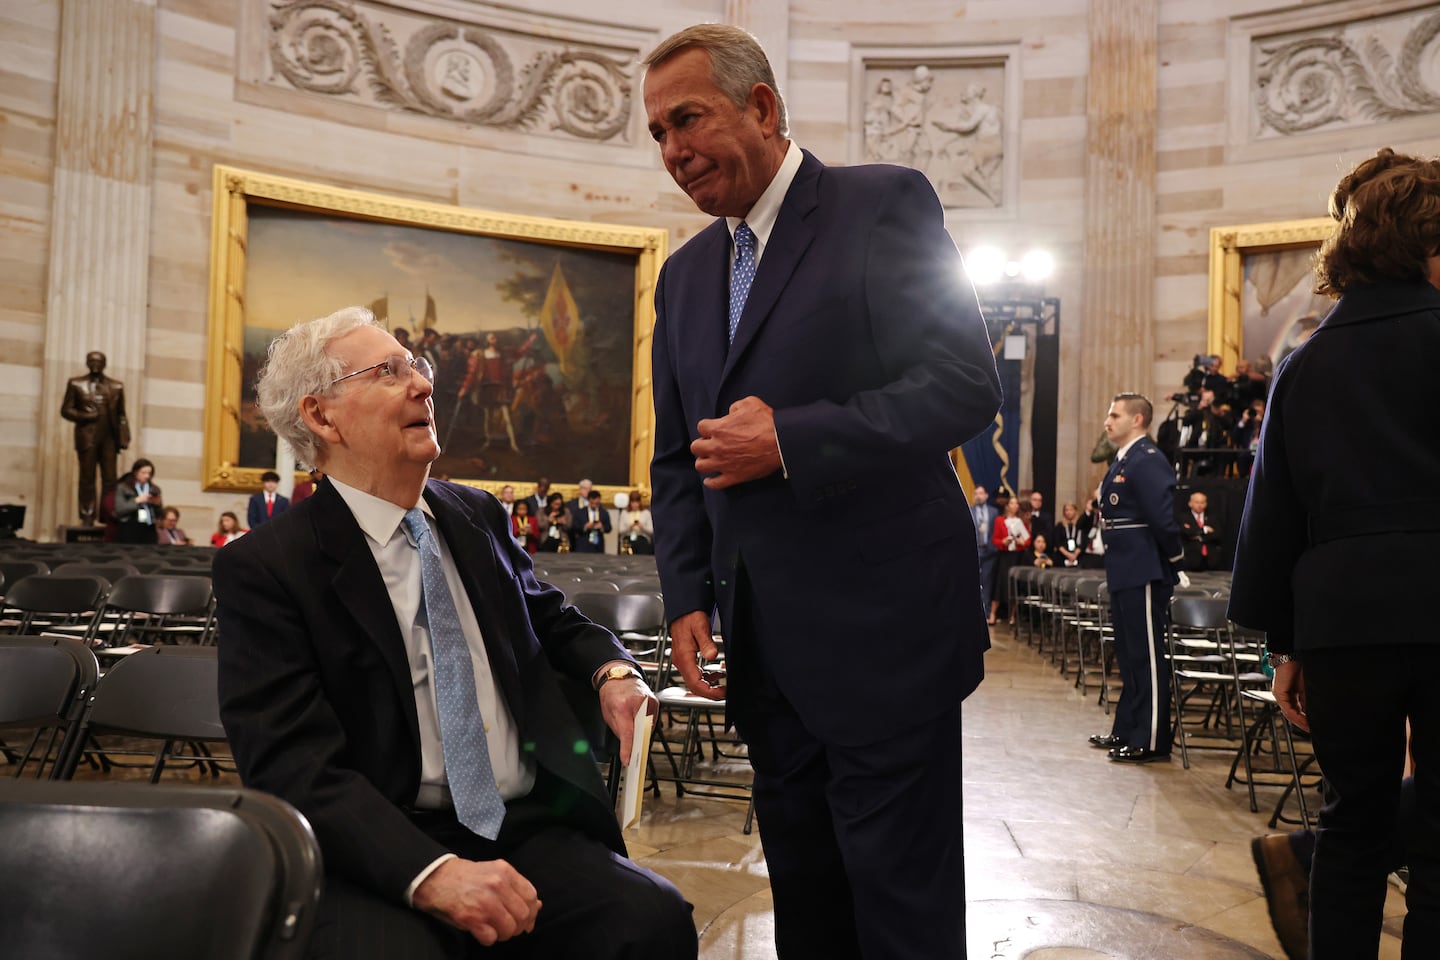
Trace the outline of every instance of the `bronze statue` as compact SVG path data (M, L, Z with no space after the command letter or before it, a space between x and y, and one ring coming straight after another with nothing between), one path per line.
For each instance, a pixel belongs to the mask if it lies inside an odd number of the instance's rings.
M101 473L102 491L111 489L116 481L117 454L130 445L130 433L124 405L123 383L105 376L106 356L98 351L91 351L86 358L89 374L69 379L61 412L63 418L75 423L75 443L80 471L78 486L79 512L83 525L95 525L99 501L95 479L97 465Z

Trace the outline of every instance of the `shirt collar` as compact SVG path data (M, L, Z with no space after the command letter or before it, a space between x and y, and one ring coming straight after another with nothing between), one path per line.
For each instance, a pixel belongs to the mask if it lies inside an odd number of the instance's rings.
M330 480L349 508L357 523L365 534L378 545L383 546L389 543L402 523L408 509L387 501L348 485L331 476ZM416 505L428 516L433 517L433 513L422 495Z
M1139 440L1143 438L1146 434L1141 434L1127 443L1117 451L1116 462L1124 459L1130 450L1135 444Z
M791 139L783 161L769 185L744 218L727 217L726 222L733 242L735 230L742 221L748 225L756 237L756 260L760 259L777 219L783 201L796 175L803 159L803 152Z

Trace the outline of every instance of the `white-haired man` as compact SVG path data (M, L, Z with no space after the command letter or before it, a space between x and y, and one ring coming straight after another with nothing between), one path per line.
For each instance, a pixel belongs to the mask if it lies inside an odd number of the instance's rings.
M505 512L487 492L428 479L439 451L433 421L433 369L426 358L414 358L362 308L350 308L289 330L273 343L257 389L261 408L273 428L328 479L312 496L216 558L214 573L220 628L221 713L245 783L288 799L312 822L328 871L310 955L344 957L465 957L499 942L511 957L695 957L697 940L687 904L670 883L630 863L590 753L575 748L587 739L561 687L561 675L595 686L605 719L628 751L635 713L652 696L630 657L608 632L585 619L554 588L536 581L527 554L511 539Z

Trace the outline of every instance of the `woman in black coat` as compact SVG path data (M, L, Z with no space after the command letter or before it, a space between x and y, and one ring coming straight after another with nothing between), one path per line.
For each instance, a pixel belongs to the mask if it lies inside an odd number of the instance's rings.
M159 486L151 482L154 474L154 465L148 459L138 459L134 464L131 471L117 483L115 501L115 515L119 525L118 541L123 543L154 544L158 542L157 526L163 514L163 503Z
M1330 201L1338 226L1317 257L1317 291L1340 299L1312 336L1279 365L1266 413L1239 536L1229 612L1234 622L1265 631L1275 672L1274 693L1288 720L1309 732L1330 792L1320 817L1310 885L1310 958L1376 957L1386 891L1387 849L1396 829L1409 720L1420 816L1407 851L1410 873L1403 957L1440 957L1440 694L1440 641L1430 600L1440 576L1440 554L1432 546L1440 527L1440 428L1432 387L1440 357L1440 162L1397 155L1387 148L1342 179Z

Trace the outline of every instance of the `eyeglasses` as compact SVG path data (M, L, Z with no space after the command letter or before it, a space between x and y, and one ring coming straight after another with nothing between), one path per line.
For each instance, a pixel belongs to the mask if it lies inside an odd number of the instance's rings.
M403 374L407 383L413 370L430 383L434 383L435 372L429 360L424 357L409 357L399 354L392 354L379 363L352 372L332 381L330 386L371 371L380 370L376 377L384 377L399 380Z

